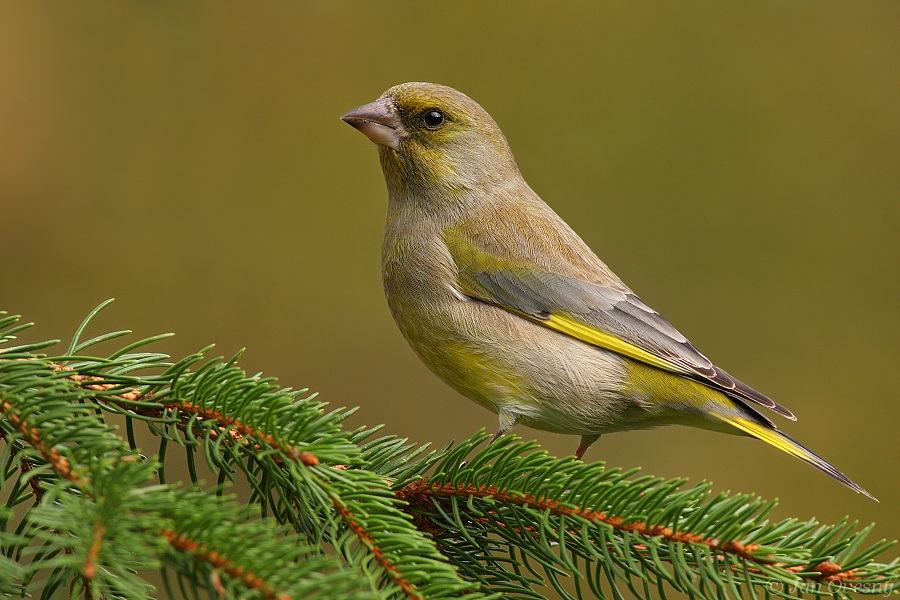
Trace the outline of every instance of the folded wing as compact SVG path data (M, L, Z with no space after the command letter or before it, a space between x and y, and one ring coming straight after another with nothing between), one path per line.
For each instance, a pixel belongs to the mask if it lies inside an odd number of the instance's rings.
M722 391L730 396L766 407L794 421L792 412L767 397L732 377L702 354L664 318L633 294L530 267L519 267L492 256L465 239L455 238L447 244L458 270L457 276L459 291L470 297L505 309L518 315L586 342L663 369L689 377Z

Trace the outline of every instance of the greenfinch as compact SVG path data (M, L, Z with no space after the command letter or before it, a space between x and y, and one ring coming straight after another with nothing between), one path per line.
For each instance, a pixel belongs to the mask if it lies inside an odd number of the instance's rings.
M838 469L779 430L761 408L795 421L790 411L713 364L674 327L633 293L526 183L501 129L481 106L456 89L429 83L406 83L388 89L379 99L344 114L342 119L376 143L388 193L388 205L382 250L383 285L390 311L404 337L424 363L455 390L500 416L492 442L518 423L541 430L580 436L577 459L604 433L678 424L755 437L816 467L857 492L871 496Z

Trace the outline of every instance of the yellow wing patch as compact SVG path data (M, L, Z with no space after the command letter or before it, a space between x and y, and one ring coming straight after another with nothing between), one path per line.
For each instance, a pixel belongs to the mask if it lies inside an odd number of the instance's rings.
M617 337L560 314L551 314L548 319L538 321L547 327L589 343L664 370L689 376L691 372L669 361Z

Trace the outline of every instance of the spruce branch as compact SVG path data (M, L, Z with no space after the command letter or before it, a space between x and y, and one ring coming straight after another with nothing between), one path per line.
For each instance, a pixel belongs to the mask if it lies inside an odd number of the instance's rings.
M40 589L46 597L67 587L88 597L161 598L138 573L159 566L166 575L166 594L173 597L172 574L185 594L204 591L214 597L305 598L541 598L546 585L563 597L662 597L675 590L699 598L887 594L900 586L900 564L874 562L893 542L864 543L871 530L845 520L831 527L797 520L767 521L775 504L749 495L711 495L709 483L689 487L684 480L665 480L547 455L536 444L506 437L485 448L485 433L435 451L392 436L376 437L378 427L345 431L342 423L352 411L331 409L304 390L280 389L272 378L246 375L237 365L238 358L207 358L210 347L176 361L145 348L163 335L136 341L105 357L90 356L91 347L129 334L121 330L80 341L104 303L81 324L63 356L40 355L56 342L10 345L25 326L0 314L0 472L8 508L0 516L0 578L0 592L21 594ZM166 465L187 464L191 482L186 486L166 483ZM246 498L223 497L224 484L247 483ZM156 457L144 457L137 446L143 437L159 444ZM126 440L110 424L124 420Z

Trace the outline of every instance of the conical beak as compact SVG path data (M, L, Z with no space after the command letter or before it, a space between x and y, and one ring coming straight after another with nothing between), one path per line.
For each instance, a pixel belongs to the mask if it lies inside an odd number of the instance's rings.
M361 132L376 144L389 147L395 150L399 150L401 140L405 132L393 101L388 98L382 98L371 103L359 107L343 115L341 119Z

